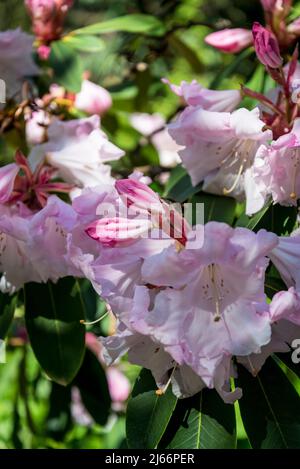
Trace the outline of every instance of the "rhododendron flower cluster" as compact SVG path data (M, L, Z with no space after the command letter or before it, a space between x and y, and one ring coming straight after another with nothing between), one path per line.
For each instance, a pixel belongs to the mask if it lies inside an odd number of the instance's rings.
M166 78L159 77L159 85L179 105L171 116L141 109L113 113L115 99L106 89L87 79L89 72L80 77L76 93L54 78L40 93L26 81L41 72L32 59L33 38L19 30L0 33L0 76L7 80L9 103L1 108L1 133L13 129L24 136L22 151L15 151L15 159L0 167L0 292L12 295L30 283L54 283L71 276L92 286L107 310L115 321L107 336L96 339L92 332L86 335L86 345L104 366L115 411L123 410L129 391L129 383L118 368L121 357L127 354L129 362L150 369L156 383L158 396L165 394L170 386L177 397L187 398L206 388L215 389L225 403L233 403L242 397L243 389L232 385L241 364L256 377L270 354L290 351L294 339L300 337L300 249L299 214L289 220L289 210L298 209L300 196L300 67L296 42L300 33L299 20L289 21L292 0L261 0L266 25L254 22L252 29L235 28L212 32L205 39L208 44L225 53L238 53L249 45L268 86L260 90L241 85L240 89L209 89L194 80L176 85ZM40 58L48 58L51 43L62 38L64 19L73 1L29 1L24 2L30 15ZM133 135L126 142L134 154L128 156L111 130L123 119ZM76 419L90 425L90 416L85 414L76 387L73 391L73 412ZM278 231L271 211L272 223L266 226L264 216L275 207L287 214ZM213 200L205 220L193 216L194 207L203 200ZM151 164L145 164L139 153L151 147ZM214 218L215 205L225 200L224 213ZM270 294L268 280L273 275L280 286ZM174 195L173 188L182 184L180 173L188 186ZM75 325L94 325L98 320L87 322L82 317ZM234 208L227 218L226 207L232 204ZM171 171L180 162L181 167Z

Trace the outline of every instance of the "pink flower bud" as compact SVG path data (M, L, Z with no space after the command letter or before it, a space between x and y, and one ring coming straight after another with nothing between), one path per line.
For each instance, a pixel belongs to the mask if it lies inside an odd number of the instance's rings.
M60 38L63 28L64 19L69 9L73 5L73 0L25 0L25 5L32 20L32 24L33 30L37 38L43 41L52 41Z
M117 190L120 195L125 201L128 207L132 205L143 210L156 212L163 213L163 207L158 195L150 188L146 185L137 180L131 179L124 179L116 181L115 186Z
M112 101L110 93L107 90L100 86L95 84L88 80L84 80L82 84L81 90L76 96L74 104L76 108L85 112L92 115L94 114L103 115L112 105Z
M129 245L148 232L152 225L151 221L146 219L130 219L118 217L112 218L104 218L91 223L85 230L90 237L98 241L105 246L109 247L124 246Z
M40 59L44 61L48 60L49 57L51 52L51 47L44 45L42 45L37 48L37 52Z
M227 28L210 34L205 37L205 42L215 48L223 52L228 53L235 53L239 52L252 44L253 38L250 30L245 29L241 28L235 28L231 29Z
M260 25L259 23L255 22L252 31L254 40L254 44L257 56L261 63L267 67L276 69L282 65L283 60L281 56L277 39L274 34L267 29Z
M15 179L20 169L18 165L14 163L12 163L0 168L0 203L4 203L9 200L10 197L13 190Z

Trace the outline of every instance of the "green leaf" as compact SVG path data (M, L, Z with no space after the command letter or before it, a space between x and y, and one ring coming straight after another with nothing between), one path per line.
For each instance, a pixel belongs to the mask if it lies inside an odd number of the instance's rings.
M295 349L291 349L291 351L287 353L276 353L275 359L276 358L277 358L290 370L294 373L300 378L300 363L294 363L292 360L292 355ZM300 355L298 351L295 351L296 355L299 360Z
M243 389L243 396L239 402L240 409L245 429L248 437L253 448L273 449L294 448L300 448L300 399L296 391L284 373L271 357L269 358L255 378L242 366L239 367L237 384Z
M76 93L80 91L82 80L83 69L81 61L79 56L77 52L69 45L65 41L61 40L62 41L54 41L51 46L51 53L49 59L50 66L53 68L55 78L55 82L64 87L68 90Z
M262 221L267 212L271 206L271 200L269 203L253 216L252 217L245 215L247 214L242 214L240 218L237 221L236 226L239 226L247 228L251 230L256 231L261 228Z
M173 394L170 386L164 395L160 396L156 395L155 391L157 387L150 371L143 369L138 377L134 387L127 407L126 428L128 447L131 449L152 449L156 448L163 435L176 405L177 399Z
M164 197L168 196L167 195L180 180L183 177L187 175L185 168L180 164L178 164L171 172L168 180L165 187Z
M193 204L204 204L204 219L205 223L212 221L224 222L230 225L233 223L235 217L236 201L229 197L225 197L208 194L202 192L192 197L191 202Z
M80 35L76 36L72 35L66 35L62 40L63 42L72 48L77 50L89 52L97 52L102 51L105 47L105 42L101 39L95 36Z
M178 400L177 406L159 448L178 449L223 449L236 448L236 427L234 406L229 404L225 404L216 391L206 389L196 395L187 399Z
M105 373L99 361L92 351L87 349L85 355L82 365L75 379L73 384L79 388L82 400L85 407L96 423L101 425L105 425L109 416L111 401Z
M176 202L181 203L185 201L190 197L200 191L202 185L193 186L191 180L190 176L187 174L186 170L180 165L174 169L171 174L170 180L169 180L165 190L164 197Z
M17 297L15 296L10 296L7 294L0 293L0 339L2 339L3 340L6 336L13 319L16 303Z
M277 235L281 235L289 233L293 230L296 222L297 214L297 207L285 207L278 205L280 204L273 205L271 200L259 212L252 217L250 217L244 214L237 220L236 226L242 226L252 230L256 232L257 231L262 228L264 228L277 234Z
M171 34L168 38L169 43L179 57L183 57L190 65L192 69L195 73L203 73L204 69L204 66L200 59L195 51L180 38L179 35Z
M144 14L129 14L131 15L126 15L91 25L72 31L71 35L82 35L80 34L88 35L101 34L117 32L142 33L142 34L154 36L160 36L165 35L166 29L163 23L157 18L153 16Z
M25 316L28 333L33 350L41 366L49 377L59 384L66 385L70 383L76 375L82 363L85 350L85 328L79 321L84 318L84 314L79 289L77 283L73 278L68 277L61 280L55 285L50 283L44 284L30 283L25 286Z

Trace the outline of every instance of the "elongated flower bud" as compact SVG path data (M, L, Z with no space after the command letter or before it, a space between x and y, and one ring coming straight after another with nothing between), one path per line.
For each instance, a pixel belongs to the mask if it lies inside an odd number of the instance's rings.
M12 163L0 168L0 203L3 203L9 200L10 197L13 190L15 180L18 173L20 169L18 165L14 163Z
M91 223L85 230L88 235L92 238L99 241L102 244L108 247L123 246L129 245L133 242L147 233L152 226L150 220L142 219L130 219L118 217L112 218L104 218Z
M257 56L261 63L270 68L274 69L279 68L282 64L283 60L280 53L278 42L275 36L272 32L265 28L261 25L255 21L252 31L254 40L254 44Z
M227 28L210 34L205 37L205 42L215 48L223 52L228 53L235 53L239 52L252 44L253 40L252 36L251 31L243 28L235 28L231 29Z
M142 210L157 212L163 212L163 207L158 195L150 188L146 185L136 180L130 179L117 180L115 186L122 199L123 199L128 207L132 205Z

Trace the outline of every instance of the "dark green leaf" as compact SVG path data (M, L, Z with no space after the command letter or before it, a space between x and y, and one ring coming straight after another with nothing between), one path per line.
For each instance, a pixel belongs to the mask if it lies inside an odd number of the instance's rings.
M164 433L176 404L177 400L170 387L163 396L156 395L155 391L157 387L150 371L143 369L138 377L133 390L132 395L128 403L126 422L126 428L128 447L132 449L147 448L156 448Z
M13 319L16 303L16 296L12 297L7 294L0 293L0 339L4 339L6 336Z
M109 414L111 402L105 373L99 361L92 351L87 349L82 365L75 379L73 384L79 388L82 400L85 407L96 423L104 426L107 421Z
M236 201L229 197L225 197L208 194L202 192L192 197L191 202L193 204L204 204L204 219L205 223L210 221L214 221L223 222L231 225L234 219L235 215Z
M164 197L176 202L181 203L185 201L190 197L201 190L201 185L194 186L192 185L190 176L187 173L185 169L179 166L173 170L169 181L165 191Z
M237 384L243 389L243 396L239 402L241 414L246 432L253 448L275 449L292 448L300 448L300 399L296 391L284 373L271 357L269 358L257 376L253 377L244 367L240 366L239 368Z
M278 205L280 204L273 205L271 201L266 204L266 206L258 212L258 213L251 217L244 214L237 220L236 226L242 226L252 230L256 232L260 229L264 228L277 234L282 235L291 232L294 228L296 220L297 214L297 207L285 207Z
M53 42L51 46L51 52L49 60L50 64L53 69L55 77L55 82L64 87L68 90L74 92L79 92L81 87L83 70L80 58L77 51L70 46L65 42L61 40Z
M69 384L76 375L81 365L83 359L85 348L85 328L80 322L84 317L79 289L76 281L69 277L61 280L55 285L50 283L46 284L29 283L25 287L25 315L27 328L34 353L41 366L50 378L60 384L65 385Z
M180 449L223 449L236 448L236 427L234 406L229 404L225 404L216 392L217 391L205 389L205 390L196 395L191 398L179 400L177 404L176 408L160 446L161 448Z
M88 35L102 34L106 33L119 32L140 33L153 36L162 36L166 30L162 22L154 16L142 14L130 14L115 18L99 23L94 24L72 31L71 35L77 35L81 34Z
M292 349L291 350L291 351L287 353L277 353L276 356L286 367L294 373L300 378L300 362L296 363L296 362L292 360L293 354L293 352L296 356L296 359L299 360L300 358L300 350ZM298 346L299 347L300 343Z

